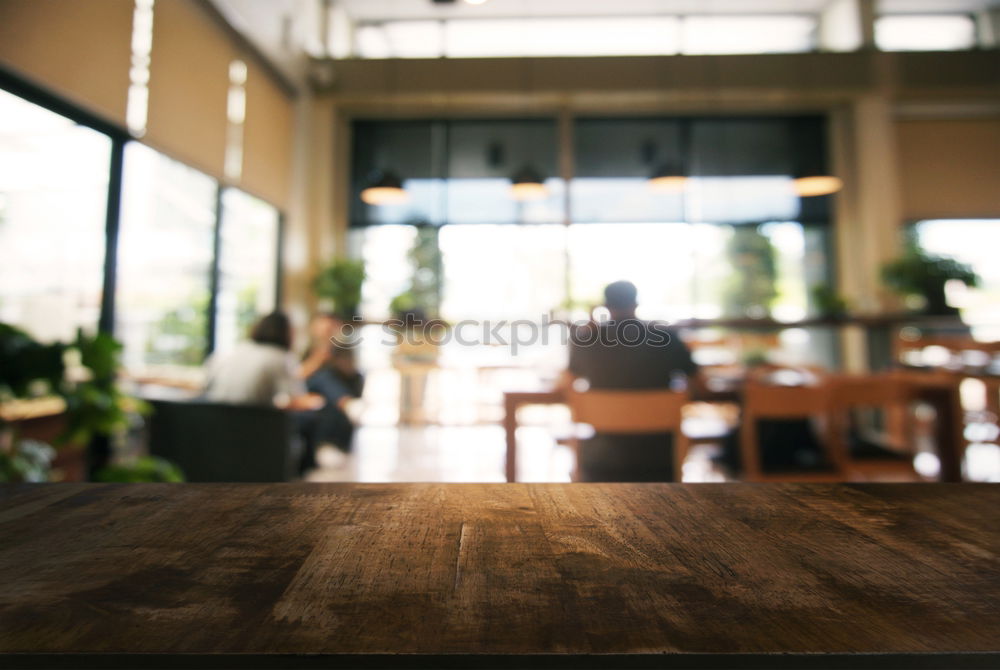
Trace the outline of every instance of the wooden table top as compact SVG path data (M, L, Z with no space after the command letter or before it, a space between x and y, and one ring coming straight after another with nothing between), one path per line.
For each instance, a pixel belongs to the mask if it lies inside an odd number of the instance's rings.
M0 658L3 667L167 666L180 659L191 667L257 667L511 667L511 654L519 667L805 667L886 667L1000 667L1000 485L504 484L65 484L0 486L0 652L27 654Z

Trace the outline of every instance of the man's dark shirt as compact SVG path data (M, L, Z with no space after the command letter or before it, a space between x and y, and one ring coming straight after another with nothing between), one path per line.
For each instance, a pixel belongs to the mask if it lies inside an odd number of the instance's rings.
M677 335L661 323L631 319L594 326L588 325L575 330L571 341L569 367L572 373L589 381L592 389L640 389L669 388L673 377L678 375L691 376L698 370L689 350Z
M577 329L571 338L569 368L573 375L587 379L592 389L668 389L678 375L691 376L698 370L689 350L677 335L662 324L631 319L596 326L590 325ZM670 434L638 435L614 435L600 434L580 444L580 473L583 481L671 481L676 478L672 464L672 440Z

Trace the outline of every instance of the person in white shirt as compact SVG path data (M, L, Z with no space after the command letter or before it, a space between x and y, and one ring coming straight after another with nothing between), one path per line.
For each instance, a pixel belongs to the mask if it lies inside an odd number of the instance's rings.
M239 343L230 351L210 359L207 363L208 371L205 398L212 402L266 406L270 405L289 410L313 410L321 408L325 402L320 395L306 393L305 385L298 375L298 365L291 352L292 332L289 318L283 312L274 312L261 318L251 331L249 340Z

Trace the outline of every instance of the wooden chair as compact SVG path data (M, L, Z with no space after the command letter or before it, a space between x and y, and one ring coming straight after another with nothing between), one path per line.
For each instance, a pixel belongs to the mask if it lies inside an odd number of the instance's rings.
M834 444L844 460L846 473L850 479L876 480L884 475L899 476L912 480L919 479L913 465L913 442L912 421L908 420L910 406L914 399L913 388L902 375L890 373L869 375L842 375L829 379L831 420ZM877 445L886 451L885 455L860 458L853 456L850 441L850 433L852 425L852 411L859 409L880 409L889 429L885 434L886 441ZM889 423L894 416L903 419L893 426Z
M955 482L962 481L962 463L967 443L964 435L965 423L965 412L962 405L960 389L962 377L947 371L938 370L926 371L899 370L892 373L906 382L916 401L930 405L934 411L934 424L920 426L928 431L927 436L931 438L935 446L940 463L940 481Z
M590 390L585 392L571 391L567 398L574 422L589 424L597 433L640 435L671 432L673 436L674 475L677 481L682 480L682 467L689 451L689 443L681 429L683 408L689 401L688 393L663 390ZM573 476L574 481L579 481L579 441L575 432L571 441L576 458Z
M841 450L832 448L833 443L829 419L830 398L829 387L825 382L814 386L782 386L767 384L752 378L747 380L743 398L743 413L740 428L740 446L744 478L750 481L842 481L844 477L844 461ZM821 471L765 472L762 463L762 453L758 432L758 421L764 419L803 419L816 418L822 422L823 429L818 437L829 468Z
M982 342L964 334L924 334L911 328L903 328L893 340L893 361L905 370L912 368L919 368L925 374L911 377L916 390L924 401L928 395L935 397L935 410L944 419L939 419L935 437L942 462L941 478L945 481L961 481L961 461L968 443L964 436L965 423L969 419L961 402L960 384L966 379L977 379L985 386L985 420L1000 423L1000 380L995 373L995 365L1000 352L1000 342ZM940 361L929 360L929 346L946 352Z

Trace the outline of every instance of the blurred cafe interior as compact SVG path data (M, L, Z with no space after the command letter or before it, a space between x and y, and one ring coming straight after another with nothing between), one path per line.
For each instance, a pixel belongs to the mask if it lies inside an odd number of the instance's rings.
M999 482L1000 467L1000 2L995 0L155 0L0 0L0 481L490 482L663 481ZM630 324L643 342L625 341Z

